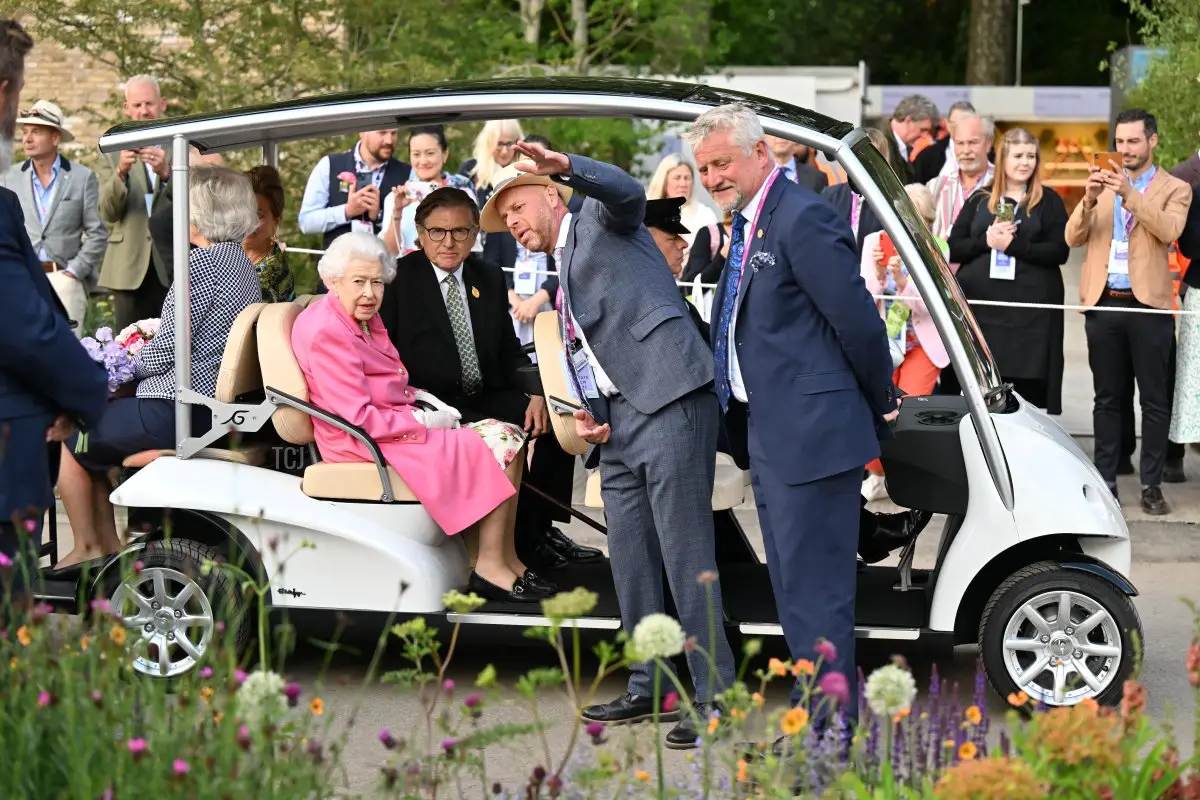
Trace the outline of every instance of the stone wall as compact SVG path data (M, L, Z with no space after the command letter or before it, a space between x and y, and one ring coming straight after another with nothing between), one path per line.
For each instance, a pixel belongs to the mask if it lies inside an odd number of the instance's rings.
M26 61L26 81L21 100L21 109L27 109L40 98L55 102L67 117L67 126L76 137L76 141L62 148L67 155L87 163L98 155L95 147L98 136L120 118L120 106L114 104L112 92L120 86L120 78L108 68L77 52L68 50L49 40L38 40ZM18 158L20 148L18 131Z

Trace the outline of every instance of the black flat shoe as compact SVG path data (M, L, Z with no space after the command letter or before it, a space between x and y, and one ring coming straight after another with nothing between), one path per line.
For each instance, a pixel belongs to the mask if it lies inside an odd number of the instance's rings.
M518 548L518 556L523 563L534 567L544 573L562 569L568 566L570 562L551 545L544 535L538 534L532 544L522 549Z
M559 587L554 583L542 577L531 569L527 569L519 580L524 582L529 586L536 590L553 595L560 591Z
M678 724L667 733L664 743L669 749L692 749L698 746L697 741L699 734L696 727L696 722L690 714L683 714ZM707 721L713 710L723 711L720 705L715 703L695 703L694 711L703 726Z
M467 586L467 593L472 592L489 601L521 603L528 602L537 602L549 596L544 592L533 588L522 579L518 579L514 584L511 590L507 590L484 579L472 570Z
M578 544L564 534L559 528L552 526L544 534L546 541L553 550L570 562L583 563L603 560L604 556L603 552L599 549Z
M652 719L654 710L652 697L635 695L627 693L610 702L587 707L581 712L581 716L588 721L601 722L610 725L627 724ZM671 712L660 711L659 721L678 721L682 713L677 709Z

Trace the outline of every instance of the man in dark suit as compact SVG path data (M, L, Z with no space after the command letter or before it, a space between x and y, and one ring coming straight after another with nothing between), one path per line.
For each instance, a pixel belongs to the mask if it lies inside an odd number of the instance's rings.
M5 288L0 294L0 318L5 320L6 339L0 355L0 514L0 618L9 592L17 603L24 600L36 566L44 514L54 507L53 487L57 474L57 455L76 424L95 424L107 407L107 377L102 366L92 361L71 331L65 309L58 300L30 242L17 196L9 189L0 189L0 280ZM0 127L0 172L9 166L20 92L24 78L24 58L32 47L32 40L16 21L0 19L0 92L3 102Z
M479 209L468 194L448 186L431 193L417 207L415 218L421 248L398 261L396 277L381 300L380 317L409 371L411 384L430 392L461 412L464 423L493 418L521 426L536 438L530 467L519 495L516 528L518 557L538 571L560 568L569 562L598 561L604 557L601 550L578 545L554 526L555 507L528 487L532 485L569 507L573 488L573 458L563 451L549 429L544 397L527 395L518 386L516 371L532 364L517 339L508 310L506 281L501 269L469 252L479 227ZM449 309L451 285L466 309L465 330L455 330Z
M879 437L889 435L887 420L897 413L885 327L860 275L860 262L849 225L820 196L782 178L772 161L757 116L742 104L717 107L701 115L684 135L694 152L703 184L717 202L734 213L729 255L714 298L712 326L716 387L731 437L745 435L759 517L780 622L793 659L817 660L816 641L824 637L836 647L836 662L823 664L822 671L836 671L846 678L849 702L843 709L848 718L857 718L857 681L853 651L861 477L864 465L880 455Z
M519 142L516 149L529 160L510 165L497 176L497 187L481 215L485 231L508 229L528 250L559 254L560 321L574 400L585 408L575 412L577 435L596 446L587 463L598 463L609 534L609 553L624 629L630 633L645 616L665 612L664 568L682 627L699 642L688 657L700 718L708 717L714 695L733 683L735 664L722 624L710 635L708 591L713 594L712 619L724 618L716 573L714 521L711 507L718 422L708 349L690 318L670 270L644 224L646 193L639 183L616 166ZM624 696L582 710L583 718L615 725L645 719L653 713L654 661L633 665ZM694 748L698 732L690 714L665 736L668 748ZM568 212L568 199L577 192L586 195L578 212ZM697 579L715 577L710 587Z

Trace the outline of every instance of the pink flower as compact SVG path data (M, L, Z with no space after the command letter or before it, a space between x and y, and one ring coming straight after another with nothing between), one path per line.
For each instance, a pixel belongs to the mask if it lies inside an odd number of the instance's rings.
M665 697L663 701L662 708L662 712L673 712L679 707L679 696L677 692L671 691Z
M32 519L28 519L24 521L24 526L27 532L32 533L34 532L38 524L36 520Z
M246 672L242 670L237 670L234 675L235 680L239 686L246 680L248 676Z
M393 749L397 746L397 741L387 729L383 729L378 735L380 743L387 749Z
M134 564L134 570L135 574L140 574L144 569L144 564L141 560L137 560Z
M356 183L356 177L354 173L347 171L343 171L337 176L339 181L353 184Z
M840 705L846 705L849 701L849 688L847 679L842 673L831 671L822 676L818 682L818 687L823 694L833 699Z
M190 770L188 763L182 759L176 759L173 764L173 772L177 775L181 776L187 774Z
M587 725L585 730L589 737L595 739L603 735L605 728L604 724L599 722L592 722Z
M241 726L238 730L236 738L238 746L245 750L249 750L251 743L251 739L249 731L246 726Z
M145 740L141 738L137 738L128 740L127 745L128 749L132 756L136 759L144 755L147 748Z
M443 685L444 690L448 693L453 692L455 687L455 682L451 679L446 679Z
M91 695L93 701L95 705L100 705L102 701L102 693L98 690L94 690Z
M302 687L297 683L292 682L286 685L283 691L288 703L289 707L294 707L296 704L302 692Z
M38 693L37 704L40 707L48 706L51 702L51 696L47 691L43 690Z
M206 666L200 670L199 677L203 679L208 679L213 675L213 671L211 667Z
M815 647L815 651L818 656L823 659L826 664L831 664L837 661L837 651L835 646L829 641L824 639L819 639Z
M6 555L0 552L0 569L10 569L13 565L13 561Z
M128 345L127 350L132 355L137 355L145 345L145 341L139 338Z

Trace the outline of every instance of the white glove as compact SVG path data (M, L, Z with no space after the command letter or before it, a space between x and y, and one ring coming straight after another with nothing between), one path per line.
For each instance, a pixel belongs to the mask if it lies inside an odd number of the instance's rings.
M433 406L435 409L452 411L457 415L457 410L442 401L434 395L424 390L417 389L414 395L416 401L423 402Z
M452 408L447 407L443 409L418 409L413 411L413 415L416 420L430 430L447 429L454 429L459 427L460 413Z

